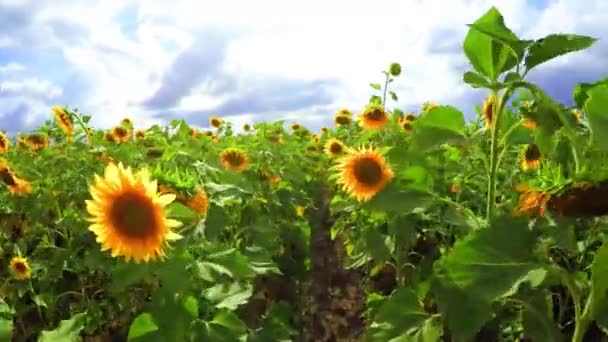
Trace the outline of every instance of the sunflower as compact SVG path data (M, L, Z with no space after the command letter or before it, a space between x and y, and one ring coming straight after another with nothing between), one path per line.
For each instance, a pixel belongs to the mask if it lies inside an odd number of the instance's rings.
M171 229L181 226L181 222L165 217L165 207L175 200L175 195L169 194L161 195L157 193L157 180L151 180L147 169L140 170L137 174L133 173L130 167L125 168L122 163L117 164L111 163L106 166L103 177L95 174L95 183L88 187L93 200L86 200L87 211L91 214L89 230L95 233L97 242L101 244L101 251L110 250L112 257L122 256L129 262L132 258L136 263L165 258L164 247L168 240L176 240L182 237Z
M319 143L320 141L320 136L316 134L313 134L311 137L311 142L315 143Z
M139 139L145 138L146 134L145 131L141 130L136 130L134 134L136 138L140 138Z
M271 134L273 135L269 135L268 138L269 141L274 144L280 144L282 143L282 139L280 135L278 134Z
M498 101L496 96L494 94L490 94L486 99L483 104L482 108L482 112L485 120L486 126L487 127L491 127L493 118L493 114Z
M524 151L521 166L525 170L532 168L536 168L540 166L540 162L541 156L540 151L538 145L534 144L529 144Z
M247 169L249 162L247 155L241 151L233 148L229 148L221 152L220 157L220 161L224 168L237 172L243 171L243 170Z
M69 135L73 135L73 122L71 117L69 113L65 109L60 106L52 106L52 110L59 126L64 132L65 134Z
M551 194L543 191L530 189L529 186L520 184L516 186L516 191L520 192L521 194L517 205L513 212L513 216L519 216L523 214L527 214L529 216L534 216L538 209L540 216L544 216L546 209L547 204L551 198Z
M0 153L6 153L9 149L10 145L10 141L9 139L4 132L0 132Z
M572 110L571 113L576 121L580 121L581 115L580 111L579 111L575 109L576 110Z
M109 142L115 142L115 137L110 133L112 132L106 132L104 136L104 139Z
M50 141L47 135L42 133L32 133L34 134L29 134L25 139L25 143L30 147L31 147L35 150L40 150L42 149L50 146Z
M334 122L336 126L342 126L350 124L350 123L352 119L352 112L347 109L344 108L339 110L336 114L334 118Z
M450 192L454 193L458 193L462 190L461 189L460 185L454 183L450 185Z
M9 266L10 270L14 277L20 280L28 280L31 276L31 269L26 257L16 256L11 259Z
M129 127L132 127L133 123L131 119L127 117L126 117L122 119L120 123L121 123L121 125Z
M215 116L212 116L210 119L210 125L215 128L221 128L222 124L223 124L223 120Z
M412 128L411 121L410 121L406 119L398 122L399 126L406 132L411 132L412 130Z
M366 108L363 113L359 114L359 119L363 128L369 130L374 129L378 129L384 126L388 121L388 117L386 113L381 106L371 105Z
M210 139L212 142L216 142L219 141L219 136L215 134L212 134L210 137Z
M119 142L117 143L126 142L130 139L131 135L131 134L129 130L122 126L116 126L112 128L110 132L109 132L112 137L114 142Z
M277 175L274 175L266 171L262 170L259 171L260 179L263 181L267 181L271 184L269 185L276 185L280 183L281 181L281 177Z
M209 203L207 195L205 191L202 187L197 187L195 193L191 196L186 199L184 204L193 210L201 214L206 215L208 208Z
M305 212L305 207L301 206L297 206L295 209L296 216L299 217L303 217Z
M251 130L251 126L249 124L245 124L243 125L243 129L245 132L249 132Z
M322 135L327 134L329 130L327 127L322 127L320 131Z
M376 149L370 148L361 148L358 150L350 153L339 160L339 164L335 167L339 172L338 184L353 197L360 201L365 201L370 199L384 188L391 181L394 176L392 169L386 162L383 157Z
M412 122L413 121L417 118L416 117L415 115L411 113L407 113L406 115L405 113L404 120Z
M296 123L295 123L291 125L291 130L295 132L300 130L302 128L300 124Z
M341 155L346 152L346 147L343 142L335 138L330 138L327 142L325 146L325 151L327 155L331 157L335 157Z

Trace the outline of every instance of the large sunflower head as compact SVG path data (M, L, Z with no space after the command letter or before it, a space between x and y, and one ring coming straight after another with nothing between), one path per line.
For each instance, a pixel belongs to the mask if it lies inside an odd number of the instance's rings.
M328 156L333 157L339 156L343 154L347 151L347 149L343 142L335 138L330 138L325 145L325 151Z
M28 280L31 276L31 268L26 258L21 256L16 256L11 259L10 263L9 268L13 276L17 279L22 280Z
M525 149L523 155L521 167L525 170L532 168L538 168L540 165L541 154L538 145L534 144L529 144Z
M59 106L53 106L52 109L55 118L59 127L63 130L65 134L69 135L73 134L73 123L72 119L70 115L63 107Z
M368 130L373 129L378 129L384 126L388 121L388 115L381 106L375 105L369 105L364 111L364 112L359 115L359 119L363 128Z
M247 155L243 152L237 149L233 148L229 148L221 152L220 157L220 161L224 168L237 172L243 171L243 170L247 169L249 162Z
M360 201L366 201L370 199L384 188L391 181L394 176L392 169L386 162L384 158L376 149L370 148L361 148L350 153L340 159L336 167L339 172L338 184L348 193Z
M168 240L181 239L180 235L173 232L172 229L181 226L181 222L166 217L165 207L176 199L174 194L157 194L157 180L151 180L147 169L143 169L134 175L130 167L126 168L121 164L108 163L103 176L95 175L94 184L90 185L91 200L86 200L87 211L93 216L87 220L92 223L88 229L97 235L96 239L101 245L102 251L110 250L113 257L123 256L128 262L132 259L137 263L165 258L164 248Z
M0 131L0 153L6 153L9 149L10 145L10 141L8 137L7 137L5 133Z
M486 99L483 104L482 108L482 112L485 120L486 126L487 127L491 127L493 118L493 114L498 101L496 96L494 94L490 94Z
M210 119L210 125L215 128L221 128L221 127L223 123L223 119L222 121L219 117L213 116Z
M120 142L118 143L130 141L131 134L129 130L123 126L114 126L109 133L111 136L114 142Z

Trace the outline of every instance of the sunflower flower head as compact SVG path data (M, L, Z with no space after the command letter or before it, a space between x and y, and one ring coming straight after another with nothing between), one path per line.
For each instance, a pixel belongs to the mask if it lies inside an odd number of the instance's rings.
M247 156L244 152L234 148L230 148L225 150L220 153L220 162L226 169L237 172L240 172L248 168L249 160Z
M386 187L394 177L394 173L381 154L374 148L361 148L340 158L339 162L335 167L338 171L338 178L337 183L348 193L359 201L365 201L369 200L375 195Z
M218 117L214 116L213 115L210 119L210 125L213 127L218 129L222 127L223 123L223 120Z
M28 135L25 138L25 142L28 146L34 150L40 150L50 146L50 141L47 134L41 133L33 133Z
M350 124L352 120L352 112L345 108L341 108L336 114L334 118L334 124L337 126L345 126Z
M126 127L128 128L132 128L133 126L133 122L130 118L126 117L122 119L120 123L121 125Z
M27 181L16 176L10 168L7 163L5 159L0 159L0 178L4 184L6 184L11 194L26 194L31 192L31 184Z
M245 124L243 125L243 129L245 132L249 132L251 130L251 126L249 124Z
M320 130L321 134L323 135L328 133L329 129L326 127L322 127Z
M200 133L196 128L192 127L190 127L190 136L193 138L198 138L200 134Z
M115 126L109 132L114 142L121 143L123 143L129 141L131 137L131 133L128 129L123 126Z
M166 217L165 207L176 199L174 194L157 194L157 180L151 180L147 169L143 169L134 174L130 167L126 168L121 164L109 163L106 167L103 176L95 175L94 182L89 188L92 199L85 201L91 224L88 229L96 235L96 241L101 244L101 251L110 250L112 257L124 257L126 261L134 260L136 263L154 261L165 257L165 247L168 241L180 239L180 235L172 231L172 229L181 226L181 222Z
M73 135L73 122L72 118L68 112L63 107L59 106L53 106L52 109L55 119L59 127L63 130L66 135Z
M193 195L187 197L185 201L185 205L192 209L200 214L205 215L207 214L208 208L209 203L207 195L203 187L198 186Z
M520 184L516 188L517 191L521 193L519 199L518 203L516 207L513 212L513 216L520 216L526 214L529 216L534 216L538 212L540 216L544 216L546 209L547 204L551 198L551 194L547 192L543 191L537 190L532 189L525 185Z
M312 137L310 138L312 143L319 143L320 141L320 136L318 134L314 134L310 136Z
M134 134L136 138L141 139L145 138L146 134L145 131L141 130L137 129L139 130L135 130Z
M330 138L325 145L325 150L326 154L330 157L336 157L341 155L347 152L347 149L343 142L335 138Z
M0 153L4 153L8 152L10 145L10 141L6 134L5 133L0 131Z
M296 123L293 123L290 128L291 128L292 131L296 132L300 130L302 128L300 124Z
M530 120L532 119L528 120L527 120L522 123L523 126L529 129L533 129L537 127L537 122L534 120Z
M540 151L538 145L534 144L530 144L526 146L523 155L521 167L525 170L533 168L537 168L540 166L540 162L541 156Z
M488 128L492 126L493 119L493 115L495 108L497 105L498 101L497 97L493 94L490 94L486 99L483 104L482 109L482 113L484 117L486 125Z
M361 124L364 129L370 130L382 128L388 121L388 115L380 105L373 104L367 106L363 112L359 115L359 119Z
M16 256L11 259L10 263L9 268L13 276L17 279L21 280L25 280L30 279L31 275L31 268L28 262L27 258L20 256Z

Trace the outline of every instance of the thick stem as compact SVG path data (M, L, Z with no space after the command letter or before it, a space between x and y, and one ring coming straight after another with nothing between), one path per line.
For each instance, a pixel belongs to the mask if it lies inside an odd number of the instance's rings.
M498 93L496 90L492 90L492 95L497 99L497 103L493 105L492 111L491 134L490 157L489 163L488 182L486 210L486 218L488 222L494 217L495 208L496 186L496 177L498 154L497 146L498 144L498 135L500 116L499 111L501 107L500 101L498 99Z
M592 315L595 303L594 302L594 295L592 291L586 301L585 307L581 315L577 315L575 318L575 330L573 334L572 341L575 342L582 342L585 334L589 326L592 321Z

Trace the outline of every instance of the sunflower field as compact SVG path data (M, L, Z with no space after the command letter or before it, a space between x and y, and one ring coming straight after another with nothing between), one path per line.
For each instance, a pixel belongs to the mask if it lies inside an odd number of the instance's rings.
M235 130L231 122L212 116L209 130L199 130L178 119L168 125L137 129L128 117L106 131L89 126L91 117L70 106L51 107L48 121L36 130L13 137L0 134L0 341L420 341L608 341L608 222L604 217L608 212L608 77L573 88L574 107L565 107L525 78L530 70L554 58L592 47L597 38L572 34L552 34L542 38L522 39L513 34L496 8L491 8L470 26L462 45L472 69L463 74L463 82L488 93L485 102L476 107L478 118L467 121L460 110L447 104L426 103L417 113L406 113L390 105L399 98L390 85L403 73L398 63L390 64L379 83L370 83L373 93L364 109L345 108L334 114L334 126L314 132L301 125L282 121L251 124Z

